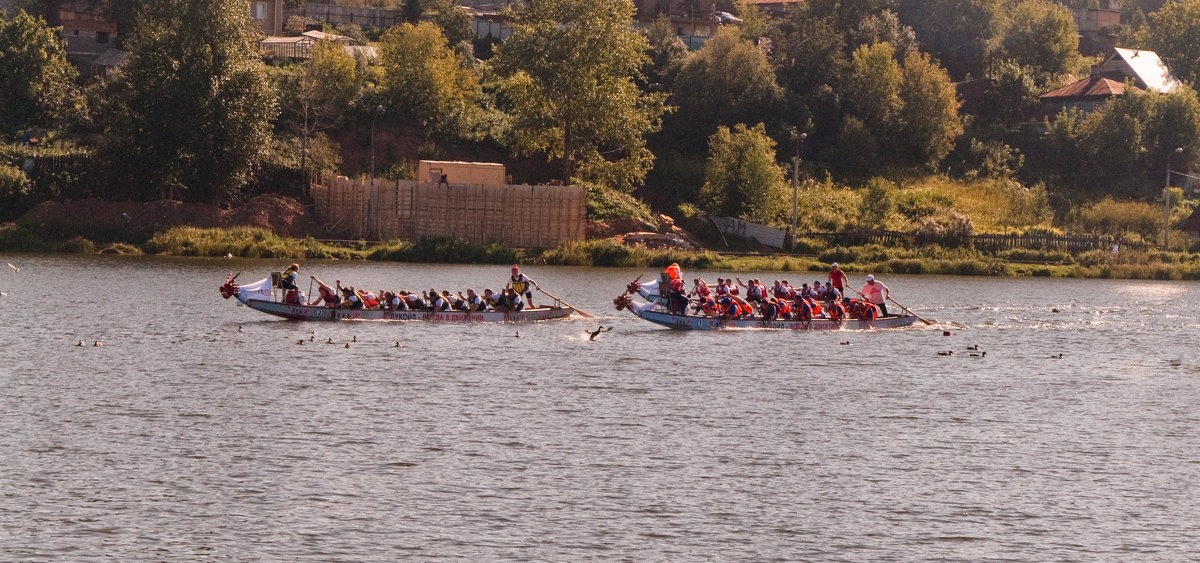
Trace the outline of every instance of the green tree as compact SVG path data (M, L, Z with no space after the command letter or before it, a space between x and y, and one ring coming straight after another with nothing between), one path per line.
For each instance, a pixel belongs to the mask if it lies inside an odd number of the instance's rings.
M645 136L659 129L665 110L665 94L640 92L635 82L647 60L645 38L630 27L635 12L631 0L543 0L526 5L516 15L511 36L499 46L493 62L502 80L500 94L511 119L512 146L521 154L541 153L562 164L561 178L568 183L580 172L580 179L615 183L614 187L629 191L641 183L653 162L653 156L646 148Z
M705 43L704 47L691 56L683 65L675 84L672 99L679 107L678 118L691 125L688 129L689 134L708 135L718 125L730 126L739 123L753 123L767 120L776 113L777 105L782 98L782 89L776 84L774 71L762 49L739 37L736 30L727 27L720 30Z
M1083 186L1104 188L1111 191L1122 189L1129 195L1151 195L1160 190L1169 158L1171 167L1177 170L1190 168L1200 157L1200 101L1194 91L1185 86L1172 93L1142 92L1129 88L1124 96L1114 98L1101 110L1088 115L1075 130L1077 150L1087 159L1079 169L1086 172L1078 177ZM1175 148L1183 148L1181 154L1174 154Z
M895 60L892 46L887 43L878 43L873 45L860 47L853 52L851 69L848 78L847 105L850 113L862 119L865 125L884 137L892 136L890 129L897 125L897 119L903 104L901 93L904 74L901 65Z
M869 15L861 20L852 33L852 47L885 42L893 46L896 58L903 60L908 54L919 50L919 46L914 29L901 23L895 13L888 10L884 10L878 14Z
M300 147L300 168L307 174L310 170L308 158L311 141L318 133L332 127L338 122L359 96L364 79L359 75L356 60L339 44L332 41L318 41L311 50L311 58L300 65L297 70L281 88L281 117L297 134Z
M888 220L895 210L896 206L894 195L898 190L897 186L883 177L874 177L869 180L862 190L862 195L857 218L861 227L869 229L879 229L886 228Z
M751 129L739 123L732 130L722 125L709 139L709 154L706 166L705 182L701 190L701 201L708 213L717 216L732 216L759 223L771 223L779 219L787 203L787 194L784 169L776 163L775 143L766 133L764 125L760 123Z
M428 134L437 131L449 134L460 134L468 128L473 110L478 109L481 92L478 77L448 45L439 27L429 22L414 24L403 24L392 28L385 33L380 42L380 65L383 70L380 91L390 121L419 127Z
M672 24L666 14L662 14L651 23L644 31L649 47L648 52L649 58L643 69L643 74L648 84L658 84L666 88L671 88L675 77L688 57L687 47L676 33Z
M1200 0L1170 0L1164 4L1159 11L1151 14L1150 45L1165 62L1175 76L1184 81L1193 84L1200 83Z
M833 138L841 125L842 93L846 91L845 82L850 66L843 34L838 32L829 20L797 11L777 23L768 35L775 47L770 55L778 82L784 89L786 109L783 113L794 127L812 123L810 138L814 144L820 144L819 140Z
M1066 7L1048 0L1023 0L1001 23L996 58L1014 61L1019 65L1031 68L1036 72L1048 75L1056 75L1077 71L1082 62L1082 58L1078 51L1079 44L1078 31L1071 13Z
M0 12L0 133L13 133L32 126L48 126L57 119L63 117L72 105L75 96L73 82L77 74L74 67L67 61L65 47L53 28L49 27L44 20L32 16L22 11L10 20Z
M952 149L958 136L963 132L962 122L958 115L959 102L956 97L956 90L947 73L926 54L911 52L904 60L900 92L901 108L898 114L900 127L899 137L892 140L894 146L899 150L901 161L919 163L932 167L940 163Z
M241 0L221 0L199 3L182 0L162 0L145 11L129 43L129 59L112 84L120 109L110 117L108 143L103 152L110 167L124 185L135 184L136 196L154 197L161 186L184 186L190 199L217 203L235 199L250 178L252 166L268 144L271 122L277 111L275 97L256 48L259 33Z
M900 21L913 27L925 52L929 53L945 67L953 79L961 80L969 76L979 77L984 75L992 41L1003 9L1003 0L899 0L897 11Z
M460 51L470 45L475 33L472 24L472 17L463 7L458 5L454 0L435 0L428 6L433 13L432 22L440 28L448 43L455 51Z

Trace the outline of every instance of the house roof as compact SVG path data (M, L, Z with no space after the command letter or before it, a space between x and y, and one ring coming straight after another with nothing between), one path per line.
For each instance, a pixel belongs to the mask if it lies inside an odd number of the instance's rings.
M116 49L109 49L104 52L96 59L95 63L97 66L108 67L115 67L123 64L127 57L127 53L124 51Z
M1049 101L1067 98L1105 98L1125 94L1125 85L1123 81L1115 80L1107 76L1096 76L1079 80L1066 86L1039 96L1040 100Z
M1172 75L1166 65L1154 51L1114 48L1114 52L1101 65L1101 71L1107 71L1122 63L1131 69L1140 86L1148 90L1165 93L1173 91L1181 85L1180 81Z
M740 0L735 4L741 4L755 6L785 5L792 4L802 4L807 2L807 0Z
M352 41L350 37L333 34L330 34L315 30L311 30L301 33L302 36L318 40L326 40L346 42Z

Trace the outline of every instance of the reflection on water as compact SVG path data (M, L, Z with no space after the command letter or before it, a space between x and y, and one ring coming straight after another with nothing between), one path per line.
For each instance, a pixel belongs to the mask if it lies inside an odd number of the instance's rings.
M0 274L0 319L2 483L0 526L6 560L393 560L397 559L542 560L1091 560L1190 559L1200 533L1198 500L1188 492L1197 461L1197 363L1188 350L1198 319L1195 283L883 276L897 299L940 325L874 333L673 332L612 310L611 299L642 271L528 267L532 278L597 318L526 325L424 325L417 323L296 323L277 320L221 299L216 290L231 269L250 282L280 265L261 261L104 257L0 256L22 268ZM305 264L302 273L372 288L498 289L507 267L322 262ZM616 327L591 341L585 332L602 325Z

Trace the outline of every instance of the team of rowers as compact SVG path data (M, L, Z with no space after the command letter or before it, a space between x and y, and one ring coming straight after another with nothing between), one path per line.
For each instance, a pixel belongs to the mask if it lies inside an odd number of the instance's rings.
M465 295L460 291L455 293L445 290L439 292L434 289L418 293L407 290L380 290L376 292L344 285L338 280L331 286L313 276L309 277L319 288L314 300L305 303L310 306L322 305L329 308L364 309L382 309L390 312L405 311L439 312L444 311L482 312L489 311L511 312L534 307L531 288L539 288L533 280L520 271L518 266L513 266L511 276L502 291L496 292L486 288L482 294L478 294L472 289L467 289ZM303 303L303 297L295 283L299 268L299 264L292 264L281 276L281 286L286 290L284 302Z
M815 318L873 320L887 315L885 300L889 292L887 287L868 274L860 299L845 297L843 288L848 279L835 262L829 275L831 279L823 284L817 279L813 284L803 283L800 288L791 287L787 280L775 280L770 287L758 279L751 279L744 283L739 279L717 278L717 282L711 285L701 278L694 278L692 290L686 292L678 266L674 264L667 269L668 287L668 310L673 314L687 314L690 305L692 312L715 318L729 319L756 316L765 320L792 320L809 321ZM740 296L743 288L746 297Z

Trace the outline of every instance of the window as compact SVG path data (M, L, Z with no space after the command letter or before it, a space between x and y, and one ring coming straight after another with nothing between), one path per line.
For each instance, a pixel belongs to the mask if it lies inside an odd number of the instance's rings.
M267 6L265 2L257 2L255 6L256 10L255 18L259 20L264 20L266 17L266 8Z
M98 31L96 38L96 42L100 44L105 44L109 42L110 38L110 33L105 31Z

